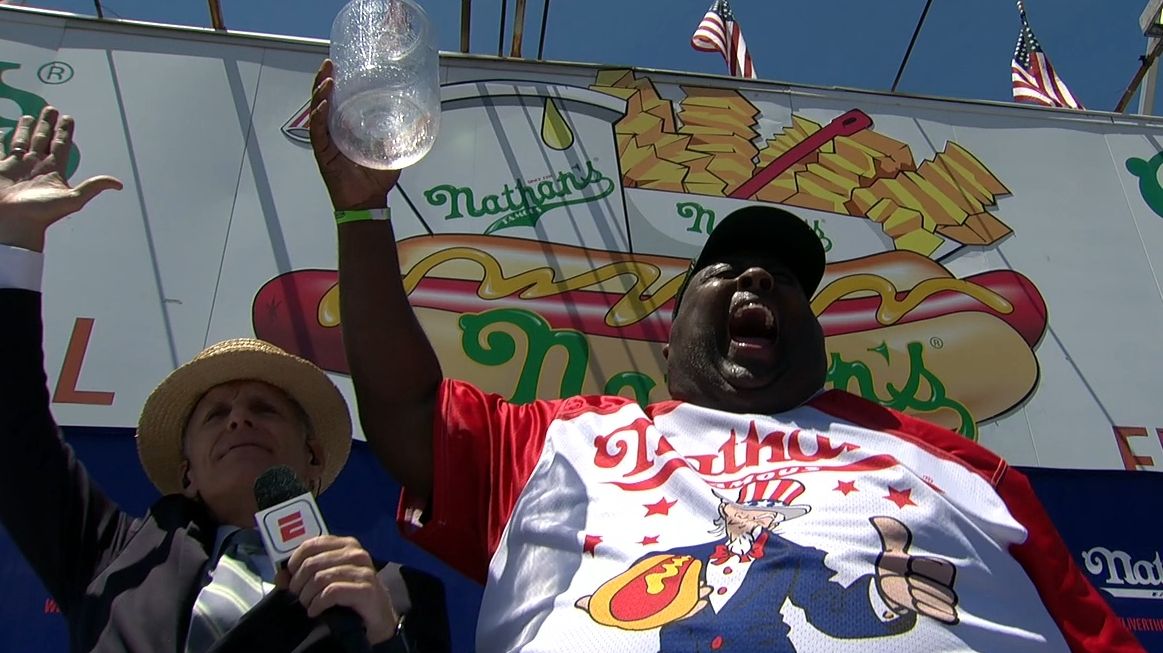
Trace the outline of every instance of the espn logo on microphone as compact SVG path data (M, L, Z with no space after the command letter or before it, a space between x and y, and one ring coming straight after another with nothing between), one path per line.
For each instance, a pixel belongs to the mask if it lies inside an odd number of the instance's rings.
M328 533L319 511L311 495L307 494L289 500L256 514L256 521L267 551L273 562L280 562L290 557L291 553L306 540Z

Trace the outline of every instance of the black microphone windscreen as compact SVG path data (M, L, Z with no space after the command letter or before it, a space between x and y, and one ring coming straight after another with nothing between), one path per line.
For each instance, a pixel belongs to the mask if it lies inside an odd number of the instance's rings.
M256 479L254 486L254 492L258 510L264 510L270 507L291 499L309 493L308 489L288 466L281 465L270 468Z

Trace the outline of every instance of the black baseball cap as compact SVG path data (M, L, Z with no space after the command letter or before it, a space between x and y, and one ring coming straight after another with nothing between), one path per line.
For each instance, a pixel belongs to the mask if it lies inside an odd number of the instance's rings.
M825 254L822 242L811 227L803 220L790 212L773 206L753 205L735 210L718 222L708 237L699 255L694 259L676 298L675 314L693 274L720 256L753 254L776 257L796 276L802 289L809 298L813 296L822 278L825 265Z

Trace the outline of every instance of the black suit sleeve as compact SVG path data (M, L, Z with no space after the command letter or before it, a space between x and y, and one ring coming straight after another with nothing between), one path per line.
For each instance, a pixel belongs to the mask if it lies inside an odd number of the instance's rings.
M62 437L51 415L44 364L40 293L16 289L0 289L0 460L0 521L63 611L67 613L90 582L122 546L134 522L97 488Z
M373 647L373 653L447 653L451 648L447 609L443 585L439 579L419 570L390 563L380 571L380 577L387 587L396 607L404 616L404 625L401 642L398 637Z

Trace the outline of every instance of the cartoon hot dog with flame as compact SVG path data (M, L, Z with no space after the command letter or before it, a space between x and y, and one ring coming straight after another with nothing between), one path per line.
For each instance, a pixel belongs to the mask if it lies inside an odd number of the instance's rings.
M995 270L959 279L928 257L898 250L828 265L812 306L824 330L830 362L830 383L892 406L917 412L972 436L974 422L1000 415L1022 401L1037 383L1038 365L1032 350L1044 332L1048 315L1040 293L1027 278L1011 270ZM449 376L466 379L505 395L510 388L497 387L498 370L468 356L465 350L491 343L489 334L499 330L515 343L523 340L500 319L491 330L470 333L473 322L462 317L486 314L527 315L553 333L584 333L591 369L632 370L661 381L664 370L660 350L667 337L674 301L690 264L682 258L605 251L501 236L439 235L410 238L397 243L407 292ZM255 335L310 359L331 372L348 373L340 332L337 272L324 270L299 270L270 280L256 295L253 310ZM607 392L595 374L587 373L581 392ZM538 393L551 395L556 388L548 383ZM539 369L541 376L554 376L553 368ZM654 393L665 393L664 384L657 383Z

